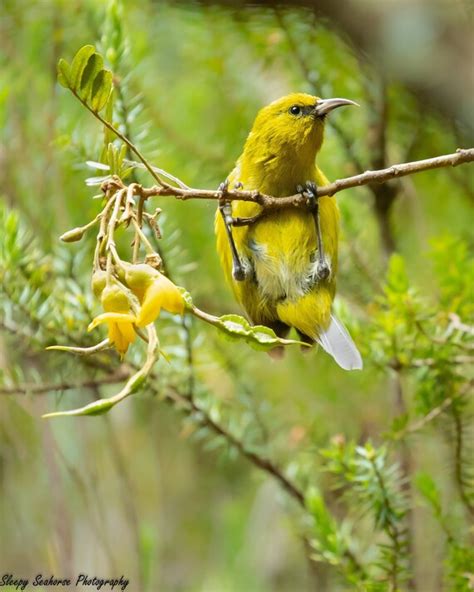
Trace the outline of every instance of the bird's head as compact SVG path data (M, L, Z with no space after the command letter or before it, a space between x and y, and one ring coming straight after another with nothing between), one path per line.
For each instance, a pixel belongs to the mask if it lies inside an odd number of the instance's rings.
M252 143L257 143L268 151L288 155L293 154L303 156L299 153L312 153L312 160L323 142L324 126L327 115L336 108L346 105L359 105L351 100L340 98L324 99L304 93L293 93L274 101L260 110L257 116L251 133Z

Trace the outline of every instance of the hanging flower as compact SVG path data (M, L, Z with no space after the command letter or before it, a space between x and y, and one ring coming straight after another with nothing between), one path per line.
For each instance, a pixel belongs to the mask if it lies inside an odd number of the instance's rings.
M129 298L123 289L117 284L110 284L102 289L100 295L103 308L105 312L95 318L89 326L88 331L92 330L100 324L106 323L108 327L108 336L110 344L113 345L122 356L126 353L130 344L134 342L136 335L134 328L135 318L131 312ZM99 291L104 278L102 277L93 278L93 288L95 292ZM102 275L106 272L98 272Z
M159 315L162 308L170 313L183 314L184 310L184 301L181 293L175 284L165 276L147 264L140 264L127 266L125 276L125 280L128 286L137 297L141 305L139 313L136 319L136 326L143 327L153 322Z

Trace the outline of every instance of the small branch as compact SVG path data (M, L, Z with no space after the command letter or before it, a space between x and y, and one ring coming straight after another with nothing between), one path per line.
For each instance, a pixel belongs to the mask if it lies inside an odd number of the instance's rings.
M190 406L192 410L201 414L202 420L200 423L208 427L215 433L223 437L228 443L236 448L242 456L248 459L251 463L277 480L282 487L300 506L303 510L307 511L304 494L300 489L286 477L280 469L272 461L265 457L261 456L245 447L244 443L229 432L221 425L212 420L210 416L204 411L193 401L188 399Z
M452 418L453 416L455 431L455 437L454 464L455 476L459 494L462 501L469 514L474 517L474 502L472 498L469 494L466 488L466 482L463 469L464 463L464 448L465 444L464 439L464 432L463 419L459 413L459 409L455 406L451 406Z
M412 452L407 444L406 440L400 440L400 467L404 478L401 489L405 494L408 501L406 513L404 519L408 535L407 539L408 555L407 559L410 567L410 574L414 573L415 552L413 542L415 536L416 528L412 506L413 499L412 484L411 486L413 471L413 459ZM400 416L407 414L407 409L404 394L401 371L399 370L395 372L394 382L395 400L395 412ZM413 575L410 575L408 583L410 590L414 590L416 586Z
M397 433L397 437L401 438L408 434L417 432L422 429L438 417L454 403L463 399L464 397L470 390L474 384L474 379L470 379L458 393L446 398L441 404L431 410L420 419L412 423Z
M454 401L453 397L448 397L438 406L432 409L429 413L424 416L419 420L408 426L401 434L417 432L435 419L442 414L445 410L451 406Z
M6 395L43 394L54 391L63 391L77 389L86 389L99 387L103 385L120 383L129 377L130 373L125 371L94 380L89 380L76 383L72 382L68 382L49 384L22 384L11 387L0 387L0 395Z
M163 182L143 155L135 145L124 135L98 113L91 108L86 101L81 98L77 92L70 88L71 91L89 112L94 116L106 127L116 135L121 141L125 143L128 149L135 154L154 179L160 184Z
M303 56L301 50L301 45L297 39L295 39L288 24L284 19L284 15L279 7L275 6L273 10L278 24L285 35L290 49L299 65L303 75L307 83L311 88L314 94L318 94L318 89L313 77L311 69L309 65ZM333 120L329 118L327 123L334 131L338 137L349 159L357 172L359 173L363 172L364 167L353 148L353 143L350 137L341 126L340 126Z
M389 364L391 368L397 371L403 368L409 368L407 369L430 367L437 365L439 361L434 358L421 358L419 359L413 359L407 362L396 359L392 360ZM474 361L474 355L458 355L452 357L450 360L451 365L460 366L467 364L472 364ZM436 341L444 346L448 343L444 340L438 340ZM450 343L449 345L460 347L462 344L454 343Z
M381 491L384 505L386 509L386 524L383 529L392 542L393 545L392 554L390 558L391 568L391 572L389 573L391 586L389 590L398 591L398 583L400 567L400 557L402 550L402 533L393 517L395 513L394 509L390 500L385 481L374 459L371 459L370 461Z
M369 109L370 123L368 133L368 148L371 155L371 166L375 169L384 169L387 165L387 129L389 118L389 105L386 82L383 75L378 75L378 79L374 89L369 92L372 104ZM400 183L395 183L373 184L369 186L374 197L373 205L379 227L380 238L386 262L396 247L393 231L390 222L390 217L393 206L400 192Z
M456 166L474 161L474 148L469 149L459 149L454 153L412 162L393 165L384 169L367 171L357 175L338 180L325 186L317 187L317 197L332 196L343 190L370 184L386 182L393 179L432 169ZM288 207L306 207L306 199L302 194L296 194L285 197L275 197L263 194L258 191L226 191L223 196L222 191L198 189L184 189L164 183L160 186L155 186L148 188L141 188L140 193L146 198L158 196L173 196L178 200L199 199L234 201L238 200L256 203L266 209L280 209ZM245 219L246 223L251 223L252 219Z
M172 404L178 409L183 405L185 414L197 413L199 419L197 420L201 426L207 427L218 436L226 440L228 444L235 447L241 456L245 458L256 467L276 480L279 484L300 507L306 513L308 513L304 492L284 474L281 468L268 458L248 449L245 444L219 423L213 420L206 411L197 404L194 399L181 394L178 390L172 387L168 387L164 394L168 402ZM345 557L353 566L356 570L362 574L364 573L364 569L350 549L346 549L344 553Z

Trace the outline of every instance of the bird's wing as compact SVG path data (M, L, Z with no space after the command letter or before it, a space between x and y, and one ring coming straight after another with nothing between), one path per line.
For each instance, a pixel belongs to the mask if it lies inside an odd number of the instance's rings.
M333 357L340 367L346 370L360 370L363 366L362 358L355 344L343 324L331 313L331 320L328 328L318 336L317 341L326 352Z

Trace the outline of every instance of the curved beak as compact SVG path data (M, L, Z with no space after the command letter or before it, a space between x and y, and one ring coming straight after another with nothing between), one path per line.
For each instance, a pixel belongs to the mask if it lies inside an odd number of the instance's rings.
M317 117L325 116L333 110L339 107L347 105L360 106L355 102L347 99L341 98L332 98L330 99L321 99L317 101L314 112Z

